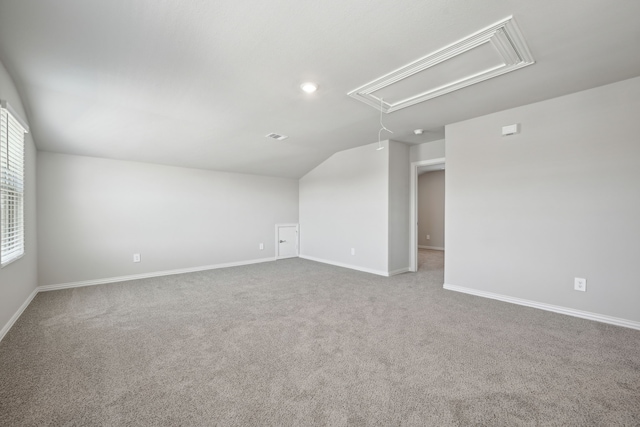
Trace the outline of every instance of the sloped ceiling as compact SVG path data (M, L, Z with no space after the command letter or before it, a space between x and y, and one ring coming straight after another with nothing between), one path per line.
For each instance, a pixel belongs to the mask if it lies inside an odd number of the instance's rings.
M300 177L336 151L378 141L378 112L346 95L352 90L513 14L533 55L536 64L383 116L384 124L394 131L392 138L414 144L442 138L446 124L640 75L640 25L640 2L633 0L609 2L598 0L429 0L345 0L199 1L159 0L0 0L0 59L13 77L23 97L38 150L284 177ZM318 93L305 95L298 86L307 80L319 83ZM282 142L263 137L270 131L290 136ZM415 128L430 130L419 137L412 134Z

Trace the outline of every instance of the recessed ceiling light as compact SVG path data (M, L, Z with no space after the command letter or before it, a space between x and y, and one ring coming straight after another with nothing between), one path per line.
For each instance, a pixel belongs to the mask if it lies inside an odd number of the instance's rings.
M311 82L306 82L301 85L301 89L306 92L308 93L312 93L316 91L318 87L319 86L315 83Z

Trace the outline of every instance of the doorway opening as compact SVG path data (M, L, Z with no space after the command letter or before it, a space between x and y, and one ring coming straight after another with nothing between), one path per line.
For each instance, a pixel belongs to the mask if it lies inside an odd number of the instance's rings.
M419 245L424 247L424 249L435 248L439 248L436 250L444 250L444 225L441 230L436 232L438 235L438 240L434 239L435 245L423 244L431 240L431 233L427 230L420 231L419 206L420 202L419 191L419 177L422 173L426 173L434 171L444 171L445 167L445 158L434 159L412 162L410 170L411 174L410 179L410 266L409 271L414 272L418 272L419 264L418 258L419 254ZM442 201L444 204L444 196ZM440 234L442 235L440 241Z

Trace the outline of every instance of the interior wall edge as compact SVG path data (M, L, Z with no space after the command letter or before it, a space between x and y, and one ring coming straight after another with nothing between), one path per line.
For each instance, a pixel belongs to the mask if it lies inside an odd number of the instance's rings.
M351 264L343 263L339 262L306 255L300 254L299 258L321 263L354 270L368 273L386 277L391 276L390 272L379 270L372 269Z

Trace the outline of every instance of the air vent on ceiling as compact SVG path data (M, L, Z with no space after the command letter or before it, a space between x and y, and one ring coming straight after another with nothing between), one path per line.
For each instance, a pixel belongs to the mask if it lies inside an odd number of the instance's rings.
M520 31L513 17L509 17L493 25L428 55L352 91L348 95L386 113L390 113L512 71L533 64L534 60Z
M277 140L283 140L289 137L287 136L274 133L269 133L271 134L265 135L265 137Z

